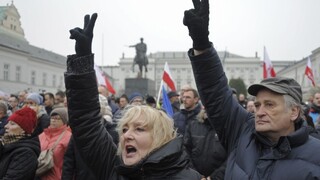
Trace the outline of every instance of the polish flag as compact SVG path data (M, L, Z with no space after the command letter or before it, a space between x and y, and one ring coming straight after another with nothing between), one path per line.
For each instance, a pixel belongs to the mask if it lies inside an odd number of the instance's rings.
M172 91L176 91L175 83L171 75L168 64L166 61L164 68L164 70L160 86L158 94L157 103L157 108L161 109L160 104L160 98L162 93L162 109L164 109L169 116L172 117L173 113L172 107L168 96L167 93L167 91L164 85L165 82L167 85L171 90Z
M166 61L165 65L162 80L163 78L163 80L172 91L176 91L176 89L175 84L170 72L169 67L167 62Z
M276 75L275 71L272 64L267 52L266 48L264 46L264 56L263 71L263 76L264 80L266 78L275 77Z
M308 57L307 65L305 70L305 74L309 79L312 83L313 87L315 87L315 82L312 69L310 57Z
M101 69L95 64L94 63L94 68L97 80L98 85L102 85L106 87L107 87L108 91L113 94L116 94L116 91L115 91L107 77L104 74L102 70L101 72Z

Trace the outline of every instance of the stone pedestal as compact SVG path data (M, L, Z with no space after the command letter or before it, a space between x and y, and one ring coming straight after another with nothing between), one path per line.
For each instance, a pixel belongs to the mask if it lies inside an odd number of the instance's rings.
M126 79L125 80L125 94L129 95L128 96L128 97L134 92L138 92L142 94L144 96L147 94L152 96L156 96L155 83L154 81L149 79L143 78L128 78Z

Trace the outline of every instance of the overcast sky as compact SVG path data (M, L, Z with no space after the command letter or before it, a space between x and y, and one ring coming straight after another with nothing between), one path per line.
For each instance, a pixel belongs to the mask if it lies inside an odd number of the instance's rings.
M186 51L193 45L186 28L182 23L183 11L193 7L191 0L63 0L13 0L20 14L22 26L26 37L30 44L46 49L65 56L74 53L74 41L69 39L69 29L83 26L83 15L98 12L98 17L94 31L93 51L98 65L117 65L123 52L127 58L135 56L135 50L125 46L138 43L141 36L148 46L148 54L160 51ZM209 0L210 6L210 14L209 37L219 51L227 49L229 52L244 56L254 56L256 51L261 58L263 55L263 46L266 46L269 56L271 60L299 60L311 54L314 49L320 47L320 0ZM1 7L12 1L10 0L1 0Z

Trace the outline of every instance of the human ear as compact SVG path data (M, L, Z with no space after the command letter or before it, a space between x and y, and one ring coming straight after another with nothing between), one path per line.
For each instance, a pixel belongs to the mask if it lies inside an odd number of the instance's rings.
M293 121L294 121L299 117L300 111L300 107L299 109L296 105L295 107L292 107L291 110L291 116L290 120Z

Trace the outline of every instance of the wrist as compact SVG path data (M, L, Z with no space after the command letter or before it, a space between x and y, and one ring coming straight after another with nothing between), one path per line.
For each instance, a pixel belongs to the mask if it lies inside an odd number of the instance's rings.
M72 55L68 56L67 63L67 73L78 74L86 73L89 72L94 71L94 54L89 54L91 55L80 56L76 55Z
M193 38L193 49L197 50L199 51L204 50L211 47L211 44L209 40L208 36L204 36L206 37L201 37Z

